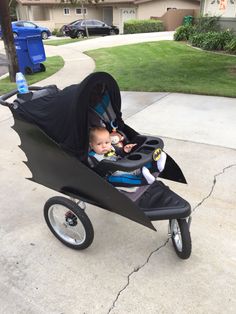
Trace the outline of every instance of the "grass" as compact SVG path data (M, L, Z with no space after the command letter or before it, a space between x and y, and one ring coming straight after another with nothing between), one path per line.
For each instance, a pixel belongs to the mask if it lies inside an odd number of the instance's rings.
M35 73L32 75L25 75L25 77L29 85L31 85L48 77L52 75L61 69L64 65L64 60L59 56L54 56L52 57L47 57L47 61L43 62L46 68L46 72L39 72ZM5 79L0 80L0 95L2 95L16 88L16 84L14 82L10 82L9 77L3 78Z
M121 90L167 92L174 92L198 94L236 97L236 58L232 56L222 55L203 51L195 49L183 43L171 41L162 41L160 42L152 42L102 49L93 50L85 53L95 60L96 64L96 71L104 71L110 73L117 81Z
M84 40L85 39L77 38L79 39L64 38L66 39L62 38L64 39L56 39L44 41L44 45L58 46L67 44L76 42Z
M44 45L47 45L58 46L72 43L86 40L95 38L98 36L92 36L94 37L85 38L87 37L83 38L79 38L73 39L70 38L56 39L44 41Z

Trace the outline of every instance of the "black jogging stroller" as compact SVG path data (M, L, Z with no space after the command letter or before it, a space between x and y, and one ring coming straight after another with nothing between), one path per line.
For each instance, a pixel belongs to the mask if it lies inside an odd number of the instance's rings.
M25 152L27 159L26 163L32 174L30 180L69 196L69 198L58 196L50 198L44 206L44 216L47 224L52 233L63 243L67 246L74 249L84 249L91 245L94 237L93 226L85 211L85 203L92 204L126 217L151 229L156 230L151 221L168 220L168 233L172 240L175 251L180 258L187 259L191 253L191 239L189 230L191 218L191 208L188 202L174 192L159 179L152 184L124 191L107 182L106 177L114 171L120 170L129 172L141 167L152 161L158 151L164 149L164 143L160 138L151 136L141 135L124 123L122 119L120 89L112 76L104 72L98 72L90 75L79 84L72 85L60 91L55 85L43 87L30 87L29 94L18 94L16 89L0 98L1 104L9 107L14 117L14 124L13 129L19 134L21 141L20 148ZM126 137L128 141L138 144L132 152L118 161L103 160L96 167L91 168L88 160L89 142L88 136L90 127L102 122L109 128L115 125ZM166 167L159 177L182 183L186 183L183 173L173 159L167 154ZM106 104L102 107L102 111L95 109L102 93L106 95ZM11 103L6 101L17 93L17 98Z

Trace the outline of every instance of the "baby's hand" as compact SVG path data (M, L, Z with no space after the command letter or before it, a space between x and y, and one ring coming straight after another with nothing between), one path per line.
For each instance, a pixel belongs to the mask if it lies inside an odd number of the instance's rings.
M128 144L124 146L124 150L127 154L128 153L132 150L133 147L137 145L138 144Z

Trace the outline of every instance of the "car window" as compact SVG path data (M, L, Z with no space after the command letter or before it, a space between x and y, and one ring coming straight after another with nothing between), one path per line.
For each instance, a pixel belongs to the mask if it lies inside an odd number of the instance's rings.
M77 21L72 24L69 25L82 25L83 22L79 21Z
M36 28L36 25L30 22L24 22L24 27L32 28Z
M103 22L96 20L94 20L94 25L98 27L101 27L105 24Z
M72 22L68 25L76 25L82 22L80 21L82 20L77 20Z
M20 27L24 26L22 22L16 22L18 23L14 23L13 25L19 27Z
M85 21L84 22L84 26L85 24L89 27L90 26L94 26L94 24L92 20L87 20Z

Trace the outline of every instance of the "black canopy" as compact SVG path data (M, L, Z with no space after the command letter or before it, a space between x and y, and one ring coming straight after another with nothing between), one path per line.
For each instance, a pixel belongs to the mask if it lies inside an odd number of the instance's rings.
M27 121L32 122L37 125L51 138L64 149L70 152L82 161L86 162L88 147L88 115L91 102L95 96L97 86L100 84L104 86L109 94L111 104L116 115L118 125L120 129L128 128L124 123L121 117L121 100L119 87L113 77L107 73L103 72L98 72L90 75L80 84L72 85L58 92L28 101L22 103L16 111L17 114ZM137 134L136 132L129 128L129 133Z
M25 152L27 159L26 163L32 174L32 178L29 179L61 193L77 198L96 205L121 215L155 230L149 218L128 198L123 194L117 190L103 178L86 166L88 150L88 126L89 128L88 116L89 108L92 104L94 91L100 83L105 86L110 98L111 104L116 115L118 127L124 130L131 138L137 134L134 130L125 125L122 119L120 110L121 104L120 93L119 88L115 80L107 73L100 72L89 75L81 84L70 86L59 92L56 87L53 92L41 97L32 99L21 103L18 107L14 106L10 106L15 122L13 129L19 134L21 141L20 148Z

